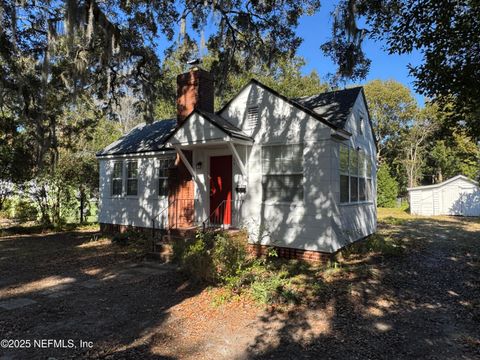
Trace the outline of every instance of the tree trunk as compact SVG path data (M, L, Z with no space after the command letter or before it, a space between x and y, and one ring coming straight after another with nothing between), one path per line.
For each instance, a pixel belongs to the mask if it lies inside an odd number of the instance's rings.
M80 223L83 223L84 221L84 213L85 193L83 187L80 187Z

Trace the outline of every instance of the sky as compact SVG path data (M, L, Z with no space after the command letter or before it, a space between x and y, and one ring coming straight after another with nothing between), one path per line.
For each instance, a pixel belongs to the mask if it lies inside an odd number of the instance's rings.
M304 73L309 73L315 69L324 81L329 73L334 73L336 68L334 63L320 51L320 45L327 41L331 33L333 2L323 0L321 10L313 16L305 16L301 18L297 29L298 35L304 39L302 44L299 49L298 55L303 57L306 61L306 65L303 69ZM363 48L368 58L372 60L370 71L364 82L375 79L383 79L381 80L393 79L402 83L410 89L421 106L425 105L423 96L415 92L414 85L414 78L410 76L407 68L408 64L416 65L420 63L422 55L418 52L404 55L390 55L382 49L385 43L375 42L368 39L364 39Z

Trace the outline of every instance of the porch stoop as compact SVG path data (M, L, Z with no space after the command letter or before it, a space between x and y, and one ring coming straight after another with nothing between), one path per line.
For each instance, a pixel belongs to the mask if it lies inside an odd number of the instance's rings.
M192 240L195 238L196 231L198 231L198 227L187 227L185 228L180 228L165 230L156 230L160 233L153 238L153 247L152 251L148 255L148 257L153 258L159 260L163 262L171 262L173 255L173 244L176 242L184 242Z

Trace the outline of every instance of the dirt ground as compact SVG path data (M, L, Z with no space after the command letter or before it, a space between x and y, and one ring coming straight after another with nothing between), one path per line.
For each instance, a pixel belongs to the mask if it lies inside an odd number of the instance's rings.
M115 359L294 359L301 358L324 359L480 359L480 221L448 217L428 218L414 218L397 211L392 213L382 212L378 232L399 242L407 250L400 256L386 256L374 253L355 258L338 269L329 270L328 289L308 304L285 307L264 307L242 299L215 305L218 290L190 284L171 266L141 261L132 250L112 245L109 241L88 230L57 233L12 234L9 230L0 235L0 339L10 339L9 348L0 348L0 359L96 358ZM23 349L10 348L22 345Z

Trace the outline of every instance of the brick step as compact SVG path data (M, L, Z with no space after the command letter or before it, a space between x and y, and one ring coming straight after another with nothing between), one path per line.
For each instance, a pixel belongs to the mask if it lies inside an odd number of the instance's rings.
M182 242L189 241L195 238L194 236L183 236L167 234L168 235L163 235L160 242L170 244L176 242Z
M173 249L171 244L159 241L155 241L155 248L153 252L149 254L150 256L148 257L153 257L163 262L167 263L171 262L173 255Z

